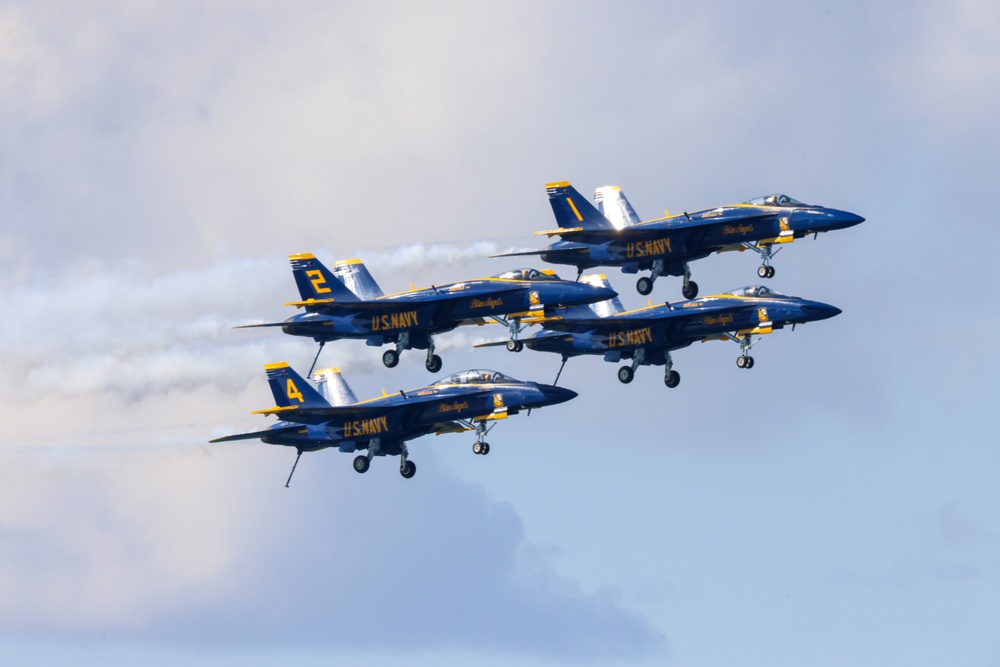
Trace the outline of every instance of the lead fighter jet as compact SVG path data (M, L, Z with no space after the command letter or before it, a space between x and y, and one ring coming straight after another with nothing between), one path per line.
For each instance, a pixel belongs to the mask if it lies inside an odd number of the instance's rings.
M435 352L434 335L450 331L463 324L485 324L489 319L504 324L510 331L509 348L518 352L524 345L518 340L522 317L541 315L547 308L595 303L616 296L613 290L561 279L551 270L521 269L509 271L490 277L384 295L360 259L337 262L332 272L310 253L289 256L293 275L302 300L285 303L306 310L282 322L242 325L236 328L261 327L280 327L284 333L312 338L320 344L316 359L326 342L345 338L364 339L369 346L395 345L381 355L385 367L396 367L403 349L427 349L426 368L433 373L440 371L443 362Z
M562 238L542 250L501 254L492 257L540 255L543 261L574 266L580 271L600 266L618 266L626 273L651 272L649 277L639 278L636 286L640 294L649 295L658 276L683 276L682 293L687 300L697 296L698 286L691 278L689 263L715 252L752 250L760 255L762 262L757 274L762 278L772 278L775 271L770 262L783 245L806 236L853 226L863 222L864 218L850 212L805 204L785 195L775 194L740 203L642 222L618 187L602 187L595 193L600 210L592 205L567 181L546 184L547 194L559 228L535 233Z
M298 453L287 483L287 487L303 452L335 447L342 452L368 451L354 459L353 466L358 473L366 473L374 456L400 455L400 475L411 479L417 467L408 458L407 441L429 434L475 431L474 453L486 455L490 447L484 438L497 422L521 411L562 403L578 395L566 388L516 380L499 372L488 370L470 370L454 374L423 388L391 394L359 402L336 368L316 372L319 391L282 361L265 366L269 384L277 406L252 413L278 416L280 420L268 429L218 438L209 442L215 443L258 438L266 443L294 447Z

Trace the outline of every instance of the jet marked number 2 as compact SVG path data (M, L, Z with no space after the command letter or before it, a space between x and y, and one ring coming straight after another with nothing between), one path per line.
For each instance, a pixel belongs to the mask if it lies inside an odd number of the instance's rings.
M306 272L306 275L312 279L311 282L313 288L317 294L328 293L332 290L328 287L325 287L326 283L326 279L325 278L320 270L311 270Z

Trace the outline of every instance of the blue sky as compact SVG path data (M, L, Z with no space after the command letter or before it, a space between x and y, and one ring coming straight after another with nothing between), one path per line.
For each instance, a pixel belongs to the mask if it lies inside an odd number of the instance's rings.
M991 287L997 283L995 203L1000 67L996 4L967 0L900 7L892 3L478 3L141 3L7 3L0 8L0 307L0 656L16 664L329 664L503 664L996 665L1000 660L1000 493L996 490L998 365L989 337L999 323ZM254 442L208 446L215 434L261 426L248 412L269 402L262 364L282 360L306 369L313 346L272 332L233 331L232 324L283 317L294 287L285 256L309 251L326 260L361 256L386 291L497 273L520 263L485 259L490 252L539 244L531 232L552 226L543 184L568 179L582 191L618 183L644 218L779 193L865 215L863 225L783 250L771 287L841 307L840 317L772 335L755 348L755 369L738 371L736 345L702 344L674 354L682 386L667 391L658 368L642 368L628 387L599 359L573 360L559 381L581 393L577 400L505 423L492 434L490 457L472 456L470 438L443 435L410 446L420 474L406 482L385 459L361 477L337 451L303 456L291 490L282 487L294 453ZM552 380L559 359L470 346L503 332L475 329L440 337L446 372L485 365L525 379ZM390 372L365 345L328 345L323 362L340 367L360 398L432 380L412 353ZM757 282L755 256L724 254L693 265L703 294ZM607 271L628 307L644 305L631 277ZM652 298L680 299L679 280L663 279Z

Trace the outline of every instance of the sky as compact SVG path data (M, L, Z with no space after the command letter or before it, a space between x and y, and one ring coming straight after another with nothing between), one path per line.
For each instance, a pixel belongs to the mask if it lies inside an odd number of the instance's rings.
M995 202L1000 94L1000 5L982 0L891 2L371 2L149 2L5 2L0 5L0 656L5 664L157 664L560 665L1000 665L1000 440L995 419L1000 367L989 336L998 329ZM269 330L232 330L235 324L283 319L295 294L286 256L310 251L326 262L360 256L386 292L500 273L532 260L486 258L503 250L541 247L533 232L553 225L543 184L568 179L585 195L601 185L620 185L641 217L706 208L775 192L864 215L863 225L783 248L769 287L842 308L837 318L774 333L754 348L755 369L739 371L735 344L700 344L673 354L681 385L667 390L658 367L642 367L627 387L599 357L572 360L559 379L578 399L510 420L491 433L489 457L473 456L469 435L430 436L409 445L420 472L404 481L393 459L377 459L363 477L336 450L303 455L291 487L283 488L295 452L253 441L208 445L210 438L267 424L249 411L271 405L262 365L281 360L308 369L315 345ZM559 367L555 356L471 345L505 336L497 326L441 335L442 375L477 366L549 383ZM429 383L420 352L404 353L399 367L385 370L375 349L347 341L326 346L321 365L339 367L360 399ZM758 282L756 255L728 253L692 265L703 295ZM645 305L630 276L606 270L627 308ZM650 298L680 300L680 280L663 278Z

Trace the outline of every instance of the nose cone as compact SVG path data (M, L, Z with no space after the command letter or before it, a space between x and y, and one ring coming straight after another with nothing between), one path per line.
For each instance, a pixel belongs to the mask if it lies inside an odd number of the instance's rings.
M573 283L569 288L563 300L563 304L568 306L573 305L582 305L600 302L612 299L619 295L617 292L609 287L591 285L586 283Z
M841 229L853 226L864 222L865 218L859 215L846 211L831 209L826 210L830 229Z
M542 395L542 400L539 404L540 406L547 405L554 405L568 401L578 396L576 392L566 388L550 385L536 383L536 386Z
M804 321L816 321L830 318L840 314L842 310L834 306L820 302L810 301L805 301L801 307L805 317Z

